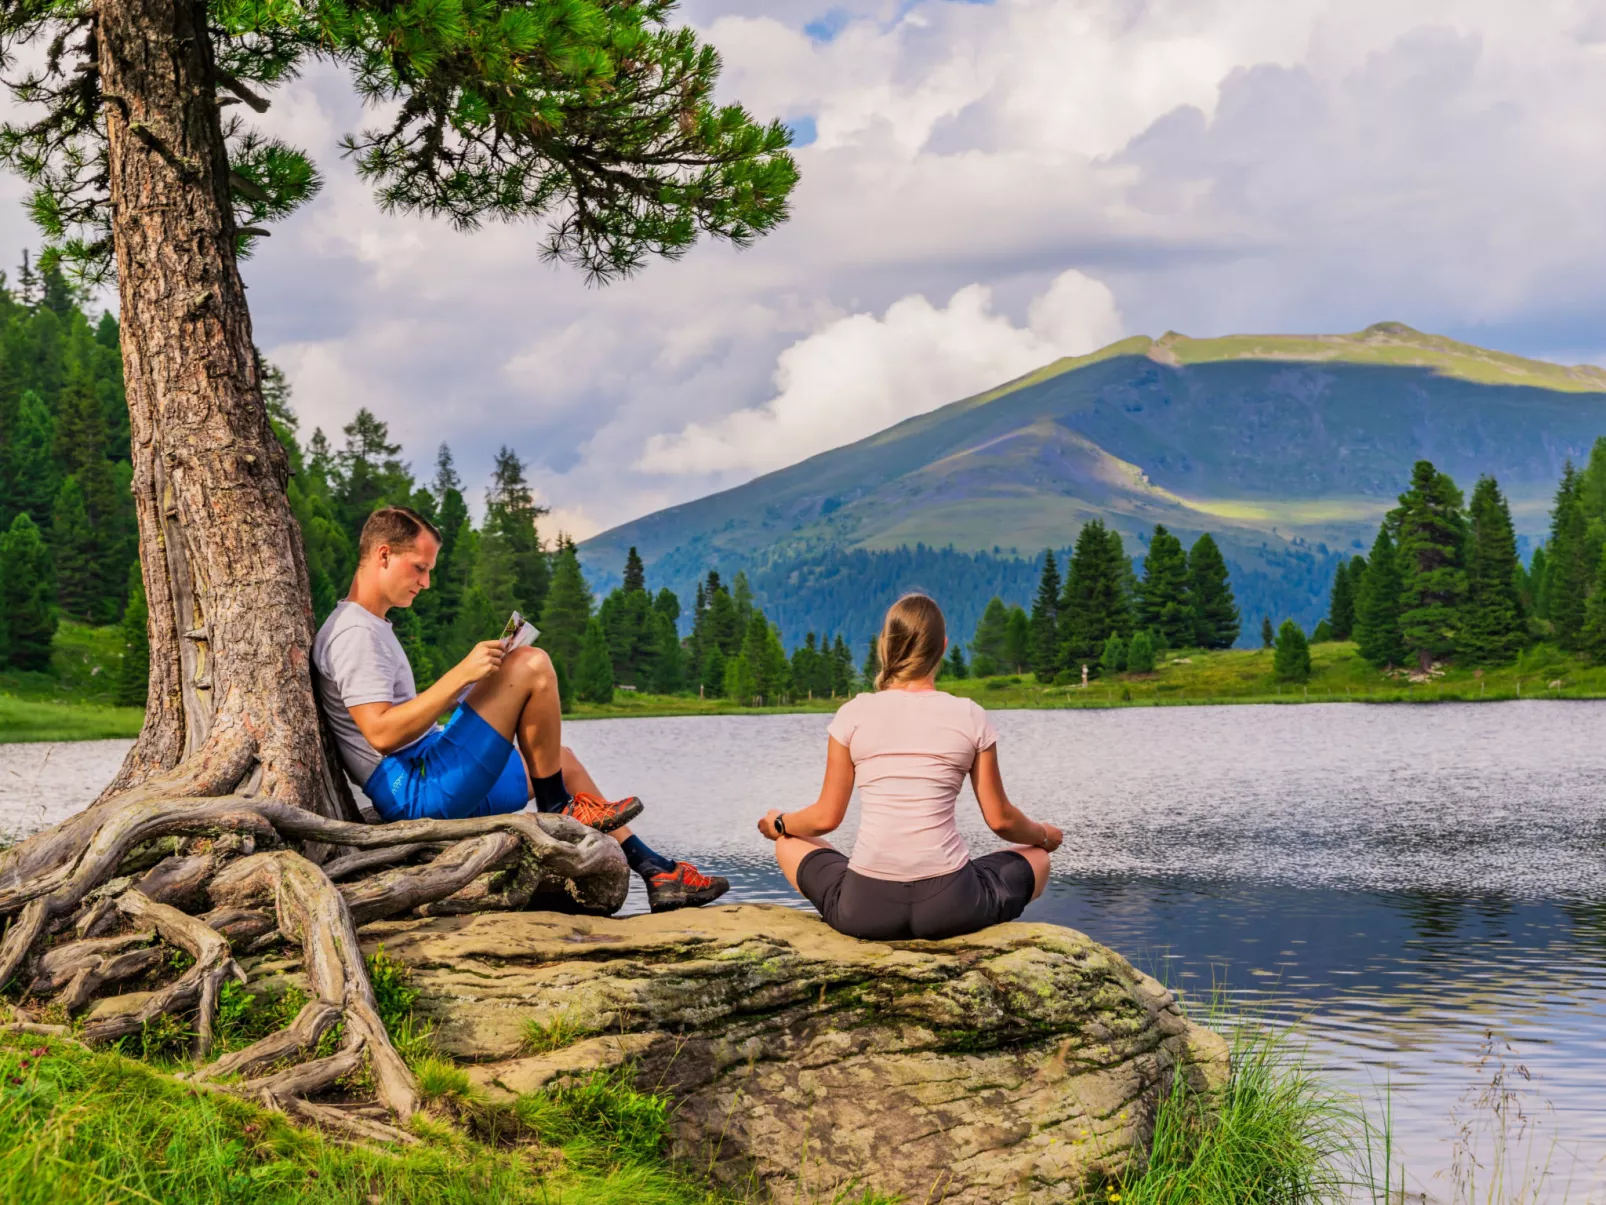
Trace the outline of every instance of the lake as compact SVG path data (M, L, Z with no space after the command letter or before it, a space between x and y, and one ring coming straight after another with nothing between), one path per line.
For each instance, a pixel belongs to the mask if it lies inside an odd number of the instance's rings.
M1489 1121L1475 1099L1503 1067L1529 1126L1513 1143L1517 1163L1550 1168L1544 1201L1606 1199L1606 702L1534 702L1474 705L1218 707L995 713L1005 782L1018 805L1066 830L1050 888L1023 918L1071 925L1113 946L1204 1009L1213 995L1270 1021L1297 1023L1316 1060L1376 1107L1386 1093L1414 1194L1447 1201L1458 1127ZM638 793L649 807L634 827L655 847L732 878L731 899L796 903L753 825L764 809L811 803L823 772L826 715L576 721L566 737L610 794ZM81 806L113 772L126 741L0 748L0 828L31 828ZM961 806L963 829L977 852L996 847L967 791ZM627 908L645 907L638 884Z

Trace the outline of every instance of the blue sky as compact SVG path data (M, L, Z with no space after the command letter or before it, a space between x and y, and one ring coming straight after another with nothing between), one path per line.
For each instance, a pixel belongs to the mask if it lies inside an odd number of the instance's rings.
M1131 333L1354 330L1385 317L1514 352L1572 361L1605 359L1606 176L1606 0L1032 0L809 3L804 0L690 0L681 11L724 55L723 92L797 132L803 178L790 224L745 253L714 245L600 291L539 260L540 230L512 224L465 237L436 222L381 214L336 147L365 118L345 78L324 68L281 90L265 123L315 152L329 182L322 196L276 230L245 270L259 343L289 372L303 424L335 432L364 404L386 419L423 476L444 439L471 483L482 483L499 443L518 449L558 524L581 536L832 447L1064 355ZM12 180L0 187L0 236L17 254L30 239Z

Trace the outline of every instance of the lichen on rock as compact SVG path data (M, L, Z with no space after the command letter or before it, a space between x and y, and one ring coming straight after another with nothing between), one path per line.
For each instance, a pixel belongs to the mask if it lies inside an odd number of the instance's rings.
M617 920L518 912L383 922L363 929L362 939L412 967L420 1011L437 1025L437 1041L491 1094L526 1093L573 1074L629 1066L639 1085L674 1097L673 1154L731 1184L760 1182L783 1203L853 1184L948 1203L1058 1202L1141 1164L1157 1100L1178 1072L1206 1092L1225 1082L1228 1050L1220 1037L1188 1021L1166 988L1080 932L1045 924L1009 924L943 942L872 943L842 937L808 913L772 905L741 905ZM563 1044L530 1053L530 1033L562 1035Z

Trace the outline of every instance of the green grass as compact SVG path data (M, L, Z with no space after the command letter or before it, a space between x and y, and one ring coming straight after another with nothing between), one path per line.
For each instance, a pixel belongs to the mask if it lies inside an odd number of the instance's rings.
M138 734L143 714L142 708L114 706L116 682L121 663L122 645L120 629L63 622L55 637L51 672L0 671L0 743L24 741L130 738Z

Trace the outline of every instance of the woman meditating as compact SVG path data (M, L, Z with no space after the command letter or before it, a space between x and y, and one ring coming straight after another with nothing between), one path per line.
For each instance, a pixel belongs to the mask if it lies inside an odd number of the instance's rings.
M1017 917L1045 888L1052 853L1064 838L1059 828L1032 820L1009 802L1001 781L994 728L979 704L935 689L935 676L947 648L943 615L934 600L912 593L889 608L879 640L881 666L876 693L859 694L840 708L829 726L826 776L817 802L797 812L770 811L758 824L764 836L775 841L775 855L784 874L836 931L865 940L934 939L969 933ZM1019 846L972 859L956 825L955 808L962 781L968 774L990 830ZM863 814L852 859L819 838L840 827L857 781Z

